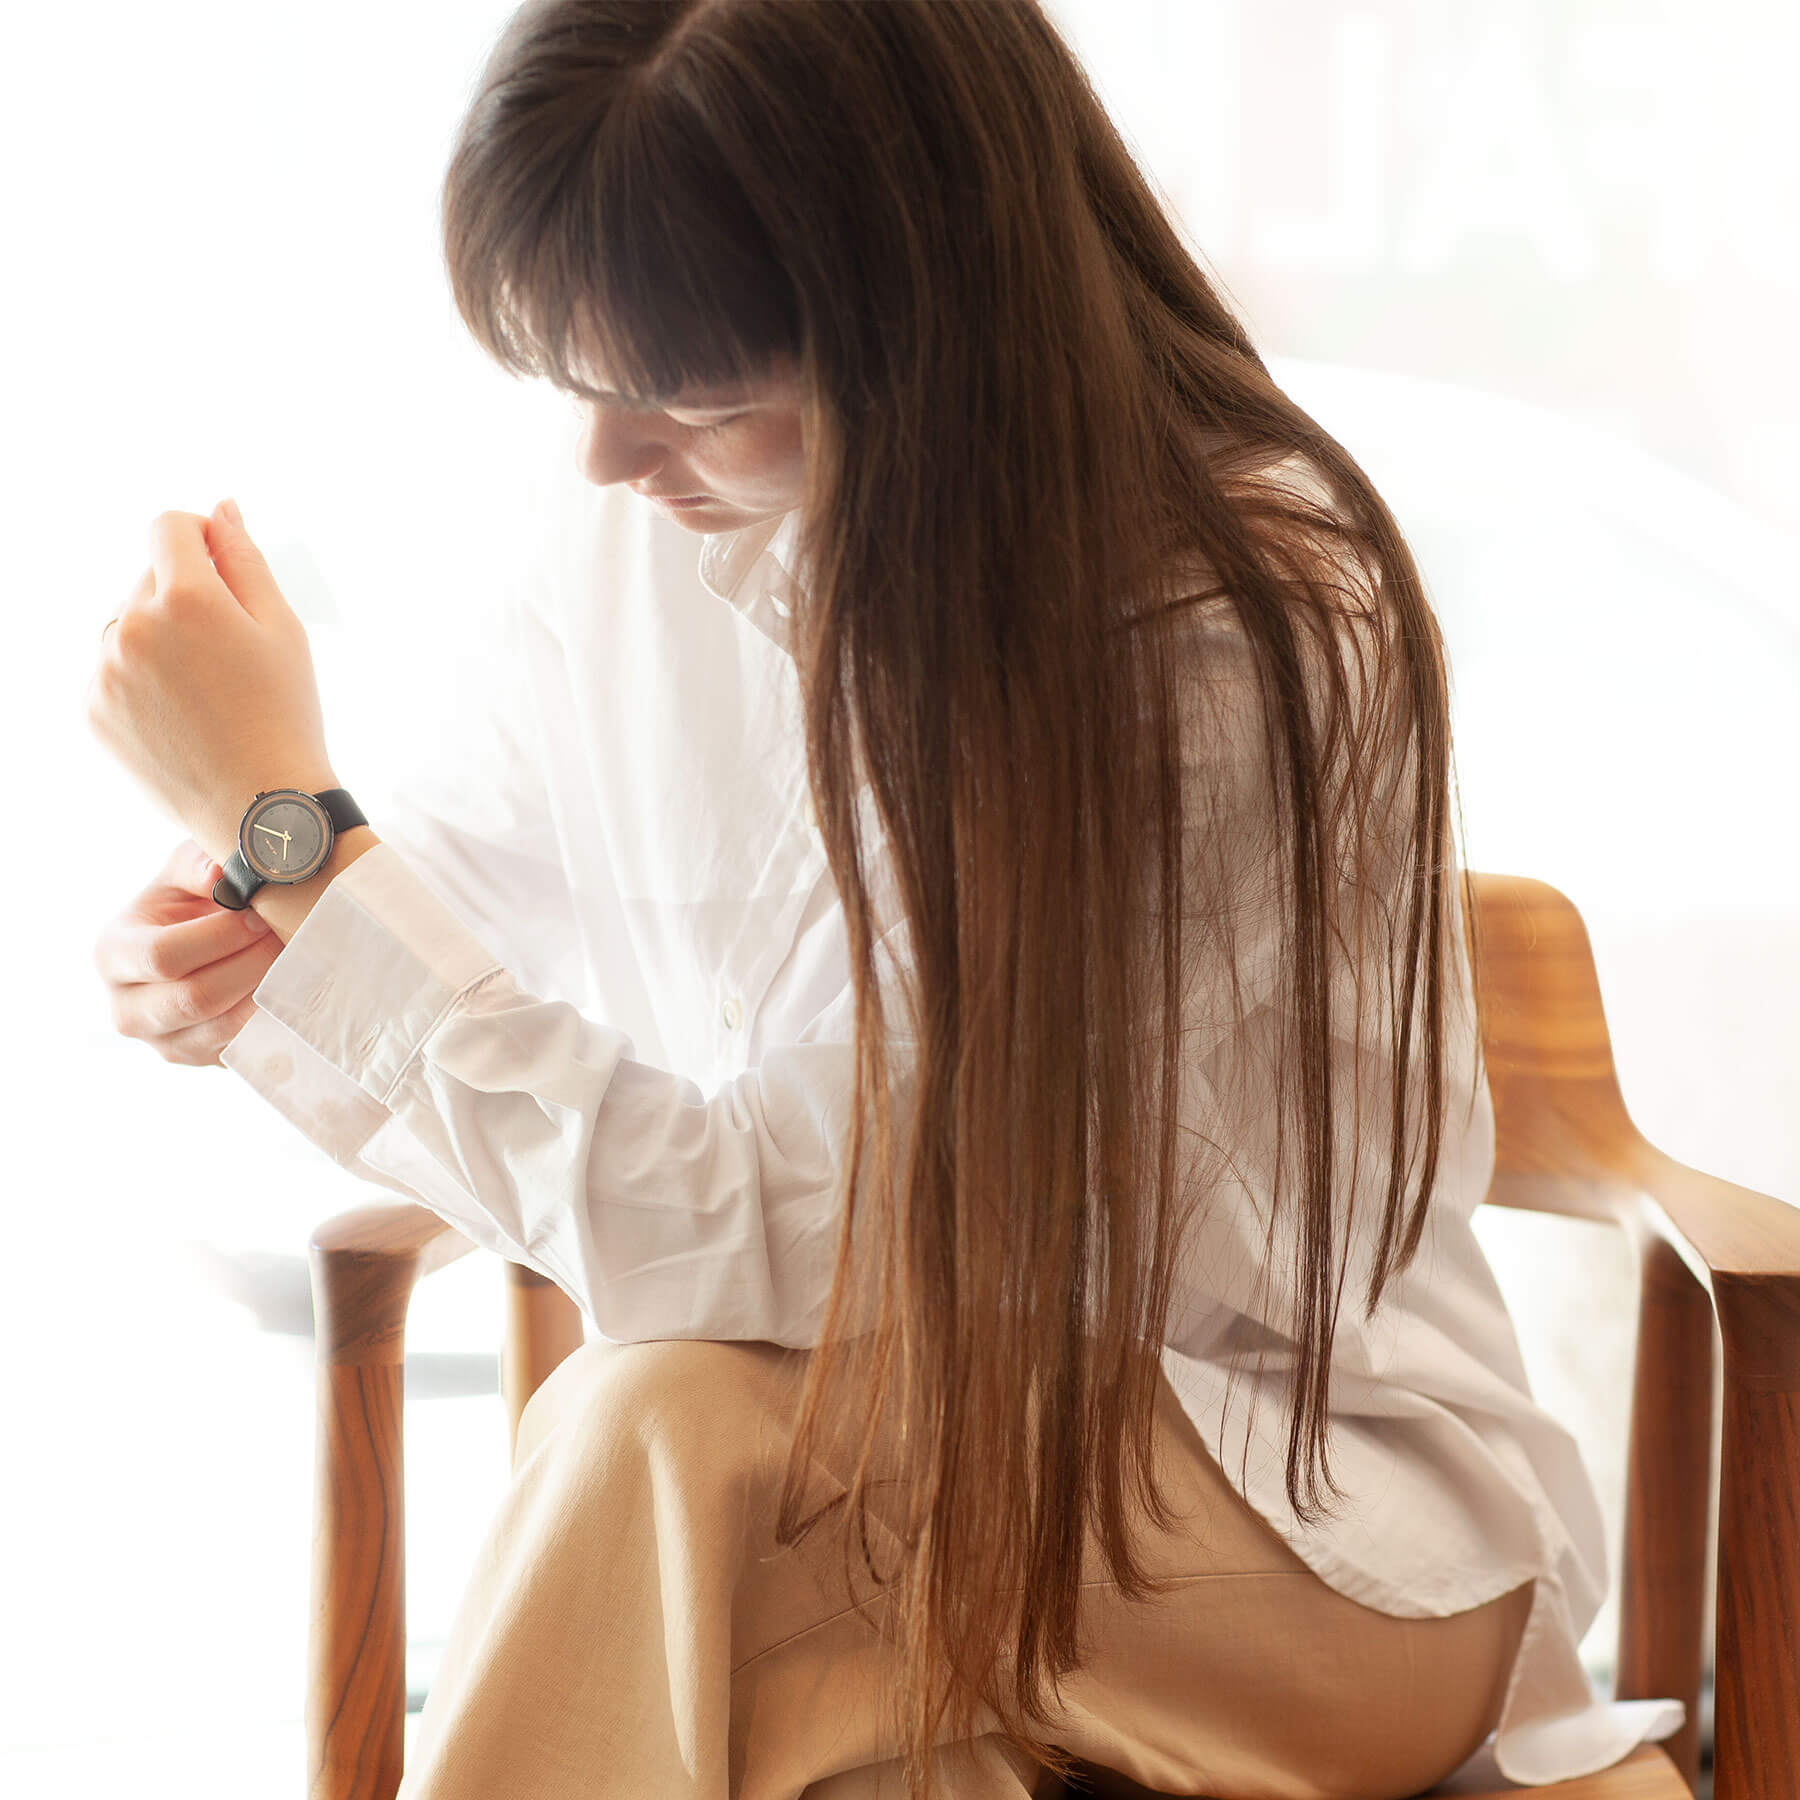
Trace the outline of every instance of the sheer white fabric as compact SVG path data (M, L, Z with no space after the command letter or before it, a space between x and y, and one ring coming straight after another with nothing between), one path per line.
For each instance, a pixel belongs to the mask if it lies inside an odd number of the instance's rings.
M421 738L418 764L372 824L382 841L335 880L256 988L257 1011L222 1059L341 1167L434 1210L477 1243L554 1279L607 1338L817 1339L835 1249L837 1164L847 1140L853 1006L842 914L810 811L788 624L795 601L795 515L700 540L620 487L592 489L572 472L555 485L532 575L509 597L454 709ZM1378 1611L1419 1617L1465 1610L1535 1577L1536 1596L1490 1755L1506 1778L1530 1785L1589 1773L1680 1727L1678 1701L1597 1702L1576 1653L1607 1580L1600 1510L1573 1438L1533 1401L1506 1306L1469 1223L1494 1167L1493 1113L1464 1014L1450 1068L1454 1094L1428 1229L1417 1258L1367 1325L1353 1301L1368 1244L1354 1235L1331 1384L1334 1473L1351 1501L1333 1522L1303 1529L1285 1501L1285 1376L1293 1298L1284 1269L1261 1260L1273 1117L1241 1075L1266 1056L1275 965L1270 923L1253 921L1241 945L1244 1008L1228 1030L1199 1020L1183 1070L1182 1125L1227 1149L1232 1173L1191 1247L1162 1365L1206 1445L1245 1496L1329 1585ZM1384 1183L1383 1036L1345 1026L1362 1077L1361 1126L1345 1081L1339 1141L1363 1146L1346 1183L1366 1221ZM905 965L905 927L883 886L884 973ZM1238 804L1264 805L1248 740L1201 754L1243 754Z

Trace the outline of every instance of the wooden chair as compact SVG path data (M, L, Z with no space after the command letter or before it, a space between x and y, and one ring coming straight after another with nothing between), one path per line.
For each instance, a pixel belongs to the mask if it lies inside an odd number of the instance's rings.
M1723 1353L1723 1412L1715 1623L1714 1800L1764 1800L1800 1796L1800 1210L1680 1164L1644 1141L1620 1097L1587 931L1571 901L1539 880L1473 874L1488 1066L1497 1119L1499 1159L1486 1202L1617 1224L1636 1251L1640 1290L1615 1697L1679 1696L1688 1706L1683 1731L1598 1775L1535 1790L1550 1800L1683 1800L1696 1783L1715 1343ZM401 1779L405 1699L401 1426L404 1318L416 1283L475 1247L423 1206L388 1203L354 1209L321 1223L310 1241L319 1362L315 1524L306 1716L310 1800L390 1800ZM584 1340L579 1311L552 1282L509 1263L501 1381L512 1434L536 1385Z

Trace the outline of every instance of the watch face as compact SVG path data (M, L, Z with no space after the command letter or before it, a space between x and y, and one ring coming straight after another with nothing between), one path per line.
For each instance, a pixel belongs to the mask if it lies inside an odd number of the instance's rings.
M321 867L329 853L328 821L321 806L312 796L292 790L277 790L264 795L249 808L240 827L240 849L251 869L266 882L291 883L303 880Z

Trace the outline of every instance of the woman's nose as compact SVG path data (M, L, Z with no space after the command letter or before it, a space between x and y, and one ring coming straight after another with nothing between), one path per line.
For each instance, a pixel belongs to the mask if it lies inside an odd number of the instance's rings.
M667 447L644 422L592 407L586 415L576 450L577 468L585 480L599 486L636 481L654 474L664 459Z

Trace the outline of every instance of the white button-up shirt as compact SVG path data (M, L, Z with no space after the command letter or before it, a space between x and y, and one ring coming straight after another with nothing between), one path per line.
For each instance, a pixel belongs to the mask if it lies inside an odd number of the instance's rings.
M256 988L257 1010L222 1059L344 1169L428 1207L482 1246L554 1279L605 1338L764 1339L795 1347L816 1343L837 1242L836 1179L848 1128L853 1000L843 916L811 810L788 626L796 594L795 515L699 539L620 487L593 489L564 464L533 577L509 598L477 710L457 714L373 825L382 842L336 877ZM1295 1303L1285 1267L1260 1268L1274 1109L1232 1105L1232 1067L1256 1061L1256 1045L1216 1028L1195 1031L1180 1106L1196 1130L1226 1139L1238 1180L1210 1201L1172 1313L1162 1366L1207 1449L1251 1504L1334 1590L1391 1615L1434 1616L1468 1609L1536 1577L1535 1597L1491 1752L1505 1777L1530 1784L1585 1774L1680 1726L1678 1702L1596 1703L1576 1650L1603 1597L1607 1568L1599 1507L1574 1439L1533 1401L1510 1317L1470 1222L1494 1168L1493 1111L1469 1030L1452 1046L1450 1110L1428 1232L1371 1324L1347 1303L1334 1343L1332 1467L1351 1504L1323 1526L1297 1524L1284 1496L1286 1336ZM907 937L879 856L883 833L864 791L885 991ZM1387 1134L1378 1096L1365 1117L1358 1215L1379 1213ZM1265 930L1244 963L1265 997L1274 971ZM1354 1250L1346 1297L1357 1294L1366 1244ZM897 1043L910 1032L897 1001L888 1008Z

